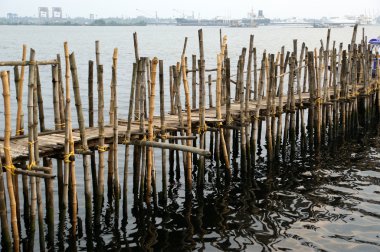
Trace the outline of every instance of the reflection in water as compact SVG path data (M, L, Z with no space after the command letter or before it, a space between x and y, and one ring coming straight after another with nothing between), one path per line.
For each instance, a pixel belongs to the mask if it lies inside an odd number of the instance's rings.
M212 178L207 180L202 191L185 194L183 186L173 173L169 179L167 202L159 201L157 207L143 205L140 200L135 201L132 214L128 219L128 223L120 229L114 223L114 207L108 206L101 218L101 228L94 228L94 246L99 250L112 250L116 249L152 251L162 251L221 250L225 251L312 250L330 251L350 249L363 251L378 250L380 246L378 226L380 203L377 199L380 193L380 174L378 169L380 161L379 148L379 136L376 131L374 135L360 136L359 140L343 143L338 147L323 145L313 155L301 149L311 147L304 144L307 137L299 133L295 152L289 145L289 155L284 162L280 161L269 165L263 160L259 161L242 181L237 172L229 183L218 180L214 173L206 173ZM88 230L84 229L86 233L80 239L79 250L91 249ZM64 242L58 242L58 249L63 250Z

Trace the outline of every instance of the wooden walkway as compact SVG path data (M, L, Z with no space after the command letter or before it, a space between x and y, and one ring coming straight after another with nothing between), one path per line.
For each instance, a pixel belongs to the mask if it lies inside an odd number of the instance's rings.
M64 151L65 133L63 129L58 131L47 131L39 134L38 140L39 142L40 157L49 157L49 156L57 158L57 154L63 156ZM28 159L28 135L16 136L11 138L11 148L12 158L14 162L20 161ZM205 112L205 121L208 126L215 126L217 122L226 123L226 107L225 104L222 108L222 119L218 120L216 117L216 108L208 108ZM166 114L165 119L166 131L179 131L180 129L178 115L174 115ZM91 128L86 128L86 133L88 141L88 146L91 148L98 146L98 128L95 127ZM236 103L231 103L231 116L235 123L240 123L240 103L234 102ZM127 121L123 119L119 119L119 143L123 142L127 128ZM104 131L105 143L109 143L113 142L113 129L111 125L106 125ZM141 136L139 127L140 121L133 121L131 128L131 139ZM73 129L73 138L76 150L81 148L81 142L79 129ZM192 110L192 127L194 131L199 125L199 113L197 108L196 110ZM248 111L252 117L256 109L257 105L257 101L250 101L248 108ZM260 106L260 114L265 116L266 112L267 106L264 102L267 97L263 97L262 103ZM305 106L309 103L310 95L309 93L302 93L302 101ZM160 125L160 116L154 116L154 125ZM283 96L283 106L286 106L287 97ZM1 138L0 143L0 148L3 148L4 141ZM275 101L276 103L276 108L278 108L279 102L278 96ZM148 123L145 119L145 128L147 129ZM183 117L186 118L186 113L183 111ZM1 158L4 159L4 153L1 153ZM333 90L331 89L329 94L333 94ZM299 100L296 100L296 104L299 104ZM184 120L184 126L186 126L186 120Z

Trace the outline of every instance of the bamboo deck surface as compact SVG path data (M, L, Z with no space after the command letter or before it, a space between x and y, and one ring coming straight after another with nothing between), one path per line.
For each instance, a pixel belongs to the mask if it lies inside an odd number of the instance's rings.
M65 134L64 130L60 130L58 131L49 131L40 133L38 138L39 144L40 157L47 157L51 156L58 157L63 155L64 150ZM12 160L17 161L28 160L28 135L23 136L13 137L11 139L11 146ZM205 111L205 118L207 126L212 126L218 122L226 123L226 108L225 104L222 108L222 119L218 120L216 117L216 112L215 108L207 108ZM171 131L178 131L180 126L179 125L178 115L165 114L165 120L166 130ZM96 147L98 144L98 128L94 127L92 128L86 128L86 133L89 147ZM231 105L231 114L235 124L240 122L240 102L233 102ZM119 119L119 143L123 142L127 128L127 121L124 119ZM133 121L131 127L131 135L133 139L141 135L139 128L139 121ZM113 129L111 125L106 125L104 134L106 143L112 143ZM81 140L78 128L73 131L73 140L75 143L75 149L81 148ZM199 124L199 111L198 110L192 110L192 119L193 131ZM248 111L252 116L255 111L257 106L257 101L250 101L249 104ZM266 115L266 97L264 97L260 106L260 115ZM310 93L302 93L302 102L308 104ZM160 125L160 116L154 116L154 125ZM287 96L283 96L283 106L286 104ZM0 142L0 148L3 148L4 144L3 138ZM277 96L276 101L276 108L279 104L279 99ZM4 152L1 153L1 158L4 159ZM146 130L149 122L145 121ZM184 111L183 114L184 118L186 117L186 113ZM328 91L332 94L333 90L332 89ZM300 100L296 100L296 104L298 104ZM185 127L186 125L185 119L184 121Z

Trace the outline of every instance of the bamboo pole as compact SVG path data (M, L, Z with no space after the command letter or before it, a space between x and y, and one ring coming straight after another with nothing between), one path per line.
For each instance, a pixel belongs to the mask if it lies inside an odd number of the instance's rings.
M186 73L186 66L184 56L182 59L182 75L184 87L185 97L185 102L187 117L187 130L186 135L189 137L191 136L192 127L191 116L190 94ZM187 151L186 156L185 176L186 182L186 188L188 192L190 192L192 187L192 172L191 153ZM192 146L191 140L189 139L186 141L187 146Z
M222 117L221 110L221 105L222 95L221 91L222 79L222 66L223 54L219 54L217 58L217 73L216 94L216 118L220 121ZM224 129L220 127L220 137L222 150L226 169L226 173L229 177L231 174L229 161L229 157L226 145L226 143L224 135ZM217 126L221 126L221 122L220 124Z
M62 67L60 55L58 53L57 57L58 67L58 83L59 89L58 87L59 97L59 102L60 118L61 122L60 129L63 129L65 126L65 105L64 92L62 76Z
M103 202L104 186L104 152L107 150L105 146L104 131L104 105L103 82L103 65L99 65L98 68L98 105L98 126L99 130L98 155L99 159L98 178L98 183L97 198L98 202L97 211L101 211L102 206Z
M155 95L156 77L158 60L155 56L152 61L151 87L151 93L149 99L149 110L148 131L148 141L153 141L154 134L153 129L153 119L155 107ZM151 192L152 179L153 163L153 151L152 147L148 147L147 150L147 175L146 196L146 201L148 205L150 204Z
M20 206L19 187L18 176L13 176L13 183L15 196L16 204L16 209L18 225L19 232L20 234L19 235L21 236L21 221ZM17 65L14 68L14 77L15 85L16 97L17 103L19 100L19 95L20 97L18 86L19 80L20 78ZM17 118L16 120L21 120L21 126L23 130L24 123L23 118ZM10 73L8 71L8 80L9 78L10 80ZM17 121L16 122L16 136L17 134ZM11 81L9 80L9 83L11 83ZM21 132L18 133L21 134Z
M209 96L209 108L213 108L212 92L212 78L211 74L209 75L208 76L208 86L209 90L208 88Z
M164 103L165 105L164 94L165 94L164 81L163 62L161 59L159 62L159 77L160 99L160 116L161 136L166 136L165 115L165 110ZM163 198L166 205L167 197L167 192L166 163L166 150L162 149L161 155L162 155L162 184ZM165 144L165 139L161 137L161 142ZM194 67L194 61L193 63L193 69ZM194 58L193 56L193 60L195 60ZM196 69L196 64L195 67Z
M280 60L280 73L279 92L279 102L277 114L278 114L277 136L276 140L275 151L275 156L278 157L280 153L281 146L282 132L282 123L283 103L283 93L284 77L284 73L285 65L284 67L285 61L285 48L284 45L281 49Z
M35 80L33 88L33 126L34 148L35 162L36 166L39 166L39 159L40 161L39 153L38 130L37 125L38 127L38 118L40 121L40 129L41 131L45 129L44 122L43 107L42 100L41 87L39 75L38 66L34 67L35 75ZM43 217L42 196L40 178L38 177L32 177L32 179L35 179L35 197L31 197L32 199L32 208L31 212L33 223L34 223L36 205L37 205L37 209L39 232L39 243L41 251L45 251L45 237L43 223ZM33 246L30 247L33 248Z
M261 106L261 104L263 97L263 93L262 91L265 87L265 68L266 54L264 51L261 64L261 68L258 81L259 81L258 86L258 96L257 103L255 111L253 127L252 140L253 144L252 149L252 153L255 155L252 157L253 165L256 165L256 151L257 151L261 135L260 133L259 122L260 118L259 118Z
M37 125L35 125L35 121L38 122L36 112L37 114L37 109L35 105L35 101L37 100L35 89L36 85L36 76L35 65L30 65L29 70L28 96L28 135L29 157L29 167L36 165L36 157L35 150L36 152L36 147L34 142L36 138L33 134L37 134ZM28 212L29 228L28 236L29 242L29 249L33 249L34 247L35 226L36 206L37 195L36 186L36 182L35 177L30 177L30 199L31 201L29 213ZM34 61L35 56L35 52L32 48L30 51L30 61Z
M147 58L142 58L141 63L142 64L141 73L140 86L139 84L140 94L139 100L140 108L140 123L139 128L141 133L143 137L143 139L146 139L145 130L145 111L146 111L145 107L146 101L145 103L146 93L146 81L145 77L146 65ZM145 186L146 170L146 146L141 147L141 153L140 186L140 201L142 202L144 197L143 197L146 185Z
M43 132L45 131L45 119L43 105L42 90L40 77L38 64L36 67L37 75L37 95L38 107L38 111L40 126L40 131Z
M196 109L196 96L197 98L196 89L196 65L197 61L196 59L196 55L192 55L192 109Z
M133 174L134 175L133 182L133 193L135 197L134 196L135 203L138 198L139 188L139 181L141 173L140 174L141 167L140 169L141 163L141 147L137 146L134 146L133 151L133 165L134 169ZM137 64L136 88L135 97L135 108L134 106L135 113L135 117L139 118L140 117L139 110L137 112L137 108L136 105L137 105L139 109L139 103L140 97L138 96L141 92L136 89L140 89L143 64L144 64L143 59L140 59Z
M132 121L133 107L135 96L135 92L137 73L137 63L133 63L133 70L131 88L130 93L129 108L128 119L127 130L125 136L125 154L124 171L124 175L123 180L124 178L123 191L123 215L125 219L127 219L128 213L128 207L127 209L128 203L127 199L128 193L128 178L129 156L129 144L126 144L130 141L131 133L131 125Z
M14 243L13 246L13 250L17 252L20 251L20 241L17 221L16 204L13 185L12 177L14 166L12 163L11 152L10 148L11 126L11 119L10 98L9 85L7 72L3 71L1 73L2 84L3 86L4 108L5 127L4 132L4 147L5 165L7 172L6 174L8 191L10 204L11 214L11 219L13 239Z
M113 79L112 83L113 87L113 120L113 158L112 156L113 162L114 184L115 206L115 219L118 220L119 214L119 210L120 188L119 171L118 162L118 136L119 132L118 125L118 112L117 79L117 68L118 52L118 48L115 48L113 55L112 78ZM115 221L115 225L117 228L118 221Z
M17 83L18 96L17 103L17 116L16 131L16 135L22 135L23 133L23 107L22 109L23 102L22 104L23 96L23 86L25 71L25 66L22 66L21 69L21 74L19 79ZM22 58L22 62L25 62L26 60L26 51L27 47L24 43L23 47Z
M85 128L85 122L82 105L79 84L75 55L73 52L69 57L70 61L70 66L72 78L73 90L74 90L75 102L79 127L82 146L83 152L89 151L87 138ZM90 155L83 155L83 162L84 182L85 196L86 216L86 220L91 219L92 211L92 201L91 203L92 197L91 183L90 170ZM91 229L91 221L86 221L86 226L89 225Z
M88 126L90 127L94 127L94 75L94 62L90 60L89 62L88 83L88 106L89 106L88 110L89 122ZM91 159L91 170L93 189L94 195L96 195L97 185L97 176L96 167L95 152L93 152L90 159Z
M198 32L199 49L200 55L200 60L198 61L199 73L199 116L200 148L205 150L205 134L206 130L205 117L205 61L204 54L203 35L203 31L201 28ZM198 186L202 188L204 180L205 160L204 157L201 155L199 164L198 181Z
M173 150L177 150L179 151L195 153L201 156L209 158L211 155L210 151L207 151L207 150L185 145L168 143L157 142L153 141L139 140L135 139L137 140L131 140L129 144L131 145L140 146L144 146L157 148Z
M2 166L3 168L2 162L0 157L0 167L1 167L0 172L0 210L1 228L1 232L3 244L2 245L3 249L8 252L12 251L12 245L11 236L9 230L8 222L7 217L7 212L5 196L5 192L4 188L5 188L3 177L3 171ZM1 157L1 149L0 151L0 155Z

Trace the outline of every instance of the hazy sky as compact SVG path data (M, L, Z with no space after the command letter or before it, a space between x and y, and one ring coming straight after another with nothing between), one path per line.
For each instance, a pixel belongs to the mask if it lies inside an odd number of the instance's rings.
M380 15L380 0L362 0L358 1L350 0L258 0L254 1L250 0L234 0L230 1L224 0L137 0L134 1L130 0L0 0L0 16L6 16L6 13L11 12L17 13L21 16L37 16L37 11L39 6L54 7L63 7L64 17L68 16L72 17L81 16L88 17L90 13L94 13L98 17L132 17L140 15L155 17L156 11L159 17L180 17L184 14L188 16L194 12L195 17L205 17L210 18L218 16L229 17L246 17L248 12L253 8L255 12L260 9L264 11L264 15L271 18L276 17L308 17L341 16L348 14L356 15L360 14Z

